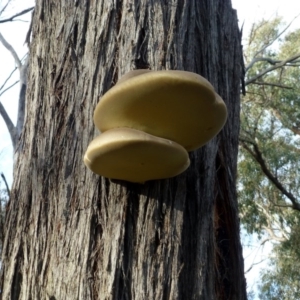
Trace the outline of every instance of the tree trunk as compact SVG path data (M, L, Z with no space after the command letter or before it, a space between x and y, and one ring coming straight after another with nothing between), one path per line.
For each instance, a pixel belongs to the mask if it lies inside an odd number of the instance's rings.
M239 224L236 192L235 188L239 125L239 89L242 55L236 13L232 9L230 0L155 0L49 1L37 0L33 23L29 68L25 125L19 146L19 151L14 173L14 182L7 210L5 238L2 261L2 299L208 299L246 299L242 252L239 235ZM142 68L187 70L200 74L209 80L227 104L228 120L222 132L204 147L190 154L191 166L181 175L171 179L147 182L143 185L111 180L95 175L84 166L82 159L89 142L98 134L92 119L94 109L101 96L116 83L119 77L130 70Z

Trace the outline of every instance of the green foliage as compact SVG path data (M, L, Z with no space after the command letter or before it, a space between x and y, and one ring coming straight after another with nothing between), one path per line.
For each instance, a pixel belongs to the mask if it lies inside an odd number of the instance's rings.
M282 22L282 17L277 17L272 20L262 20L252 26L248 39L248 43L247 48L245 52L245 56L246 62L252 60L256 55L256 53L262 49L265 50L260 53L265 56L272 56L272 49L269 48L263 49L275 41L276 41L280 31L280 26Z
M261 274L260 299L300 299L300 284L298 279L300 274L300 239L297 235L297 228L299 227L300 209L300 98L300 29L281 35L284 30L284 25L280 17L269 21L264 20L254 25L248 39L245 54L247 93L242 99L239 168L239 176L238 185L241 221L248 233L257 233L260 237L267 236L269 240L277 241L271 261L270 269Z
M279 245L275 246L274 251L275 256L271 260L271 264L270 268L262 273L262 283L260 286L260 299L265 300L275 299L290 300L296 300L300 299L300 283L299 279L300 261L300 248L298 247L300 240L299 233L295 229L295 233L293 230L289 240L283 242Z
M300 147L300 138L297 132L298 128L300 134L300 87L299 82L300 74L299 61L297 66L282 67L269 72L247 87L247 94L243 99L241 117L241 139L242 143L239 165L239 184L241 211L245 225L249 232L261 233L262 228L267 224L268 217L264 211L265 208L271 215L283 212L282 205L292 205L291 200L283 194L262 169L262 164L257 161L254 144L261 155L263 162L273 178L281 184L287 192L293 195L298 195L300 190L299 178L300 165L299 161ZM282 57L286 58L295 54L295 48L300 50L300 30L290 33L272 50L265 49L261 52L258 52L278 37L282 26L280 17L268 22L263 21L254 26L250 34L248 47L245 53L249 65L253 57L249 59L253 54L260 53L256 58L270 58L275 61L281 61ZM258 61L247 72L246 81L270 67L269 61Z

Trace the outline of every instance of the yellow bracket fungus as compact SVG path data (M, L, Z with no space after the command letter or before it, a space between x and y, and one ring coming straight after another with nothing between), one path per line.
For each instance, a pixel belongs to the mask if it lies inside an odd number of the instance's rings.
M136 70L128 73L122 77L117 84L106 93L96 107L94 114L94 123L101 133L89 146L85 155L84 162L93 172L109 178L125 180L133 182L143 182L148 180L172 177L182 173L189 165L189 161L187 151L192 151L204 145L220 131L226 122L227 110L224 102L207 80L197 74L184 71L160 71Z

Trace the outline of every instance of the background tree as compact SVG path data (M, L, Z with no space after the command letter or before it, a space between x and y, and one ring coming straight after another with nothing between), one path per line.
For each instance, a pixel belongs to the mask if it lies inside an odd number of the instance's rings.
M20 150L14 170L15 178L7 211L5 239L2 260L2 299L32 298L40 299L246 299L235 185L239 126L239 89L242 57L236 15L229 0L175 1L99 1L47 2L39 0L36 5L32 26L25 126L18 146ZM149 182L144 185L133 184L100 178L86 169L82 162L82 156L96 132L92 119L93 111L101 95L113 85L121 75L130 70L139 68L188 70L201 74L211 82L227 104L229 117L226 125L222 132L206 146L191 154L191 166L187 172L173 179Z
M19 82L20 86L19 98L18 105L18 113L17 122L15 126L14 124L0 100L0 114L4 121L9 132L13 146L15 152L17 143L22 131L24 122L25 108L25 102L27 82L28 56L22 61L13 47L4 37L0 31L0 41L3 46L10 52L14 59L16 67L10 74L4 82L0 87L0 97L7 91ZM0 23L11 22L16 18L21 16L33 10L33 7L31 7L19 12L8 18L0 19ZM19 72L19 80L9 85L9 80L17 68ZM1 8L0 12L0 16L4 12L8 5L12 1L7 1L7 3ZM29 42L30 30L26 38L25 42Z
M262 277L261 292L260 299L299 299L299 289L298 285L299 269L297 262L300 258L298 249L299 245L296 230L299 224L300 201L299 197L300 187L299 183L300 165L299 161L300 145L300 126L299 122L300 112L299 84L300 68L300 29L287 33L289 26L284 26L281 18L278 17L268 21L264 20L253 25L245 52L247 94L243 98L240 142L241 146L239 169L240 199L240 208L243 224L249 233L258 233L262 238L262 244L269 240L277 242L272 253L270 270L265 271Z
M21 60L14 47L4 38L0 31L0 44L9 51L13 58L16 66L0 86L0 114L9 133L14 150L17 150L16 146L23 127L25 111L25 102L28 62L27 55ZM5 209L10 193L9 184L2 170L0 170L0 248L2 254L2 248L4 237L4 229ZM18 115L16 125L13 122L1 100L3 95L18 83L20 84L18 102ZM13 1L9 0L2 3L0 3L0 26L1 24L21 19L16 19L22 16L33 10L33 7L22 10L14 14L7 18L2 16L5 14L6 10ZM13 76L17 69L19 72L19 80L12 82ZM0 155L1 159L3 159L3 153L1 150ZM2 70L3 72L3 65L1 62Z

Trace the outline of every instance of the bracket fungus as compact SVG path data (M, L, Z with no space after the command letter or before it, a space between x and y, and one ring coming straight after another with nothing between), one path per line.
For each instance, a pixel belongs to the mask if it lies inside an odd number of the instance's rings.
M125 180L133 182L143 182L149 180L166 178L176 176L182 172L189 166L188 151L192 151L201 147L216 135L223 127L227 118L227 110L224 102L219 95L215 92L213 87L206 79L195 73L183 71L163 71L135 70L124 75L113 88L106 93L96 107L94 114L94 123L102 134L92 141L87 150L84 159L85 164L95 173L109 178Z
M142 73L140 69L136 71L132 71L125 75L125 81L121 78L120 83L117 84L106 93L96 107L94 114L94 122L97 128L102 132L114 128L121 127L125 127L137 129L153 135L174 141L182 145L188 151L194 150L204 145L214 136L220 131L226 121L227 113L226 107L222 99L216 94L212 85L204 78L197 74L184 71L147 71Z
M190 163L187 151L180 145L172 141L157 137L138 130L126 128L117 128L106 131L92 141L87 150L84 159L85 164L95 173L103 175L108 178L119 179L134 182L144 182L148 180L160 179L172 177L181 173L187 169Z

